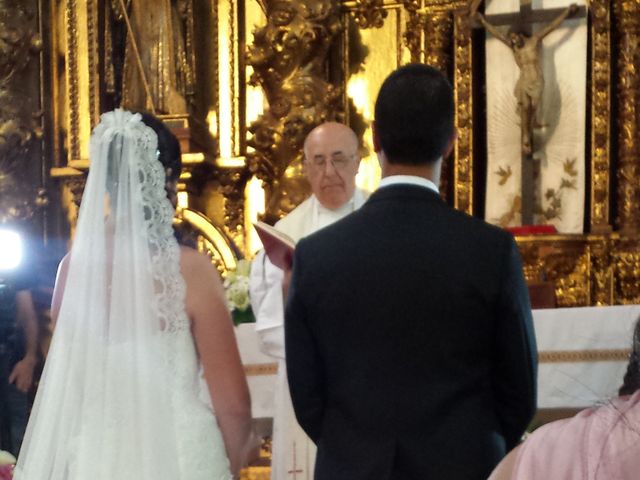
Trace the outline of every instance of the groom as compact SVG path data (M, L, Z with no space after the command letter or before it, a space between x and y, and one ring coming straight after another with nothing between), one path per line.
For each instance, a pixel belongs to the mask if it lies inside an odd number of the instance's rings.
M434 68L415 64L398 69L383 82L375 107L374 142L382 169L381 185L360 210L298 243L285 318L287 368L293 404L299 423L318 446L316 480L413 479L477 480L486 478L505 453L516 445L535 411L536 379L536 350L527 290L516 244L508 233L448 207L437 194L442 159L450 153L455 137L453 126L453 94L447 79Z

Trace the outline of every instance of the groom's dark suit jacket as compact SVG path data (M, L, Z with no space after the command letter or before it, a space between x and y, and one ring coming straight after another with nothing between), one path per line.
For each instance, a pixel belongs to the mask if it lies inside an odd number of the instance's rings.
M404 184L380 188L358 212L300 241L295 252L293 275L286 310L286 360L293 405L300 424L317 445L316 479L324 480L418 480L484 480L507 450L515 446L535 411L536 385L536 349L527 289L516 244L510 234L448 207L436 193L423 187Z

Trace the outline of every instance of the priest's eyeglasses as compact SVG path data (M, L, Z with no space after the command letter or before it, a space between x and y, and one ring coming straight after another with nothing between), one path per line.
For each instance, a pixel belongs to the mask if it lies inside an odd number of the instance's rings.
M347 155L340 153L341 154L336 154L329 157L329 161L334 168L338 171L344 170L351 162L355 155ZM319 155L307 160L308 164L313 167L314 170L325 170L327 163L327 157Z

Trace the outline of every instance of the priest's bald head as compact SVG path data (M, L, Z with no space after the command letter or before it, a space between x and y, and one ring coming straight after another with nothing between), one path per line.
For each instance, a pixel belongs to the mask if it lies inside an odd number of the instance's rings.
M324 207L334 210L339 208L351 199L355 190L355 178L358 171L360 160L357 135L347 126L333 121L318 126L309 133L304 144L304 172L311 186L311 190L318 200Z

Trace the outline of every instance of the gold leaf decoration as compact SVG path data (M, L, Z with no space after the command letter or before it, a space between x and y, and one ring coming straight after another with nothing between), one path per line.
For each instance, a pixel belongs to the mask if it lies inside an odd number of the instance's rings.
M509 226L515 219L516 215L520 213L521 209L521 196L517 195L514 198L511 205L510 210L500 217L497 222L502 228Z
M576 158L572 158L572 159L567 158L563 163L563 168L565 173L566 173L572 177L576 177L578 174L577 169L576 171L575 165L577 160ZM574 188L576 187L572 187L570 188Z
M498 184L501 186L505 185L505 184L512 175L512 171L511 166L507 166L507 168L501 167L495 172L494 173L500 177Z

